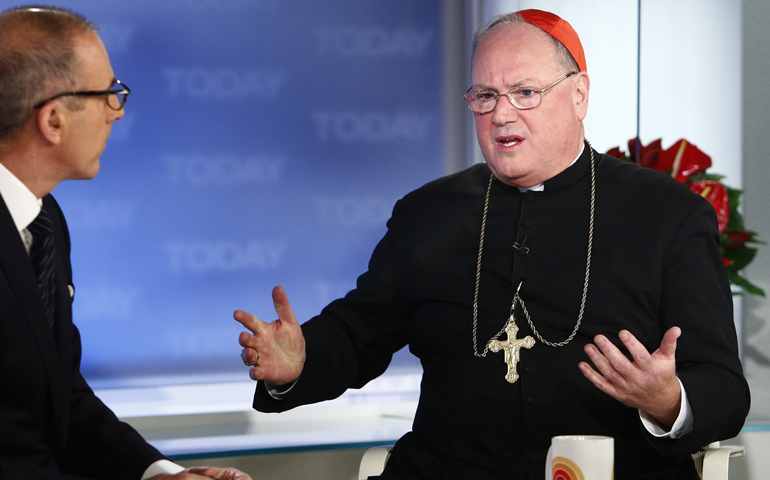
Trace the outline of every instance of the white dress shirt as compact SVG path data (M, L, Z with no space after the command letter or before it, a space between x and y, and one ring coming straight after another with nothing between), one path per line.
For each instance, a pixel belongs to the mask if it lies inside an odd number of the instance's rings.
M12 218L27 251L29 253L32 241L32 236L26 229L34 220L40 212L42 204L42 200L36 198L34 194L14 175L0 162L0 193Z

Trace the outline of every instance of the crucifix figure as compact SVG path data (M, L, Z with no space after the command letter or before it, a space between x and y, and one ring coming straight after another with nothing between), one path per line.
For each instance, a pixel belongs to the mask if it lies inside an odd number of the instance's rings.
M503 349L505 350L505 361L508 366L508 371L505 378L510 383L515 383L519 376L517 372L516 367L520 357L520 348L523 347L529 349L533 346L535 342L533 337L527 336L521 339L516 338L518 328L512 314L505 329L507 336L507 341L492 340L489 345L489 349L495 353Z

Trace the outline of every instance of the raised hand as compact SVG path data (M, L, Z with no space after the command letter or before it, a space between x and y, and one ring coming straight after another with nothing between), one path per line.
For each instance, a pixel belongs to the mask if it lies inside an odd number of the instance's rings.
M681 406L681 391L676 375L675 354L677 340L682 331L677 327L672 327L664 335L659 348L651 354L630 332L624 330L619 333L619 338L631 354L633 361L629 360L622 352L603 335L597 335L594 340L596 346L588 344L584 349L599 373L585 362L580 362L579 367L586 378L604 392L626 405L642 410L662 428L669 430L676 420Z
M238 310L233 313L233 318L252 333L242 332L239 337L239 343L243 348L241 356L245 364L252 366L249 372L250 377L254 380L263 380L273 385L278 386L293 382L298 378L303 368L305 360L305 342L301 328L292 310L284 289L278 285L272 292L272 298L278 319L270 323L263 322L247 312Z

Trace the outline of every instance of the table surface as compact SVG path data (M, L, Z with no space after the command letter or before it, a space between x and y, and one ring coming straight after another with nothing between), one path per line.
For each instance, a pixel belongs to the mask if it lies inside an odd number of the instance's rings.
M250 381L129 388L115 388L96 390L96 394L124 421L132 425L152 444L167 456L176 460L342 448L359 448L393 443L411 428L417 404L421 376L419 372L385 374L359 390L350 390L337 399L297 408L277 415L255 412L251 407L255 383Z

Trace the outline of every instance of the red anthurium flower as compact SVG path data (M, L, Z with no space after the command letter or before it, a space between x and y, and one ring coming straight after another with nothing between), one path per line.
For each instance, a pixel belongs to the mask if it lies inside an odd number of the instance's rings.
M730 212L728 194L724 186L719 181L705 180L693 182L688 185L692 191L701 195L712 204L716 212L718 221L719 233L723 233L727 226L730 216Z
M655 166L658 157L662 150L661 143L661 139L658 139L652 142L647 146L641 145L640 147L641 161L637 161L636 156L636 143L637 139L631 139L628 143L630 153L629 154L634 162L644 167L655 168L656 170L665 171L657 168Z
M732 232L727 232L727 236L731 243L723 248L728 249L733 249L737 248L744 247L747 240L751 239L753 235L747 231L730 231Z
M671 171L671 176L684 183L688 178L694 174L705 170L712 165L710 157L701 151L694 145L682 139L677 142L668 149L661 152L657 160L657 165L652 167L660 171Z
M756 249L746 247L746 243L750 241L756 242L755 232L736 230L743 227L740 215L736 212L731 231L726 231L730 218L730 194L734 202L738 201L741 191L727 188L718 181L710 180L695 180L693 176L701 178L720 178L706 175L706 171L712 165L710 157L682 138L667 150L662 150L660 139L653 141L647 146L641 145L640 139L636 138L628 141L630 160L641 166L660 171L671 176L705 198L715 208L720 236L720 248L723 254L723 262L728 271L729 280L732 285L737 285L747 293L765 296L765 292L738 273L753 260ZM626 154L618 146L606 153L621 159L628 159ZM638 156L636 150L639 146Z
M619 159L625 159L627 155L618 148L620 147L615 147L606 152L606 154Z

